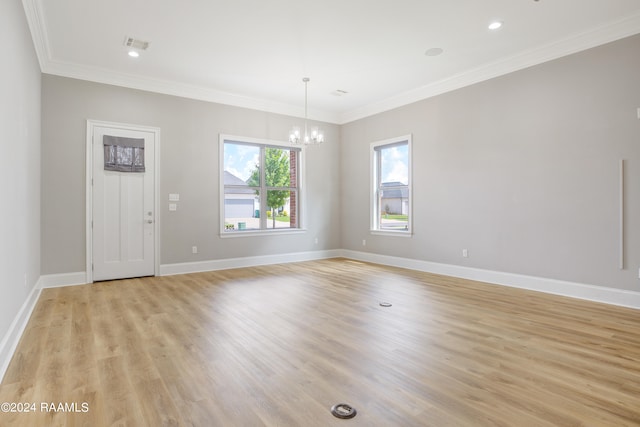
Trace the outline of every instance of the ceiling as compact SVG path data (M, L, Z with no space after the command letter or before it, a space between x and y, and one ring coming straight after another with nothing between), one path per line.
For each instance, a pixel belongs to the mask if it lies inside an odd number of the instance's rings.
M640 0L332 0L188 0L22 0L43 72L52 74L298 116L304 114L304 77L310 77L308 89L310 118L336 123L344 123L640 32ZM126 36L151 43L138 59L129 57L124 43ZM504 24L499 30L489 30L488 25L496 19ZM444 52L437 56L424 55L431 48L440 48Z

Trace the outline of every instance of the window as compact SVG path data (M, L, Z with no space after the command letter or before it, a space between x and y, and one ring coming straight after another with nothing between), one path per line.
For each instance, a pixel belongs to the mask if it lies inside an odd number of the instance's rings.
M230 138L221 136L222 187L221 208L223 221L221 232L226 235L268 230L273 231L299 229L300 181L300 149L282 145L272 142L268 143L248 138Z
M376 231L394 233L406 235L411 233L411 136L371 143L372 185L371 230Z
M119 137L108 135L103 135L104 157L104 170L110 171L127 172L145 172L144 153L144 139L140 138L135 138Z

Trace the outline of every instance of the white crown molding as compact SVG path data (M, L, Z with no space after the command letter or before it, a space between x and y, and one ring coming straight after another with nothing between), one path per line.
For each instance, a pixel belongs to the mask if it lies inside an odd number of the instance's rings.
M48 33L43 16L41 0L22 0L23 7L29 28L31 33L34 46L41 70L45 68L49 62L51 57L50 44L48 38Z
M640 12L624 18L537 48L478 67L387 99L345 112L313 111L309 114L310 119L341 125L477 83L620 39L640 33ZM296 117L301 117L300 107L221 91L209 88L172 81L148 78L122 73L117 73L109 70L53 60L45 22L43 18L42 0L22 0L42 72L50 74L153 92L268 112Z
M129 74L116 72L107 69L54 60L51 51L43 10L42 0L22 0L23 6L42 73L147 91L250 109L302 118L304 114L299 105L297 106L225 92L205 87L187 84L174 81L156 79ZM310 110L308 119L337 124L339 118L339 114L318 110Z
M606 24L582 33L576 34L561 40L526 51L452 76L433 83L363 107L341 114L339 124L344 124L439 95L513 72L592 48L627 37L640 33L640 12L617 21Z
M49 60L42 69L43 73L129 88L221 104L296 117L302 117L300 107L268 100L249 97L199 86L178 82L116 72L107 69L59 61ZM315 110L309 114L309 119L332 123L337 123L339 117L337 113Z

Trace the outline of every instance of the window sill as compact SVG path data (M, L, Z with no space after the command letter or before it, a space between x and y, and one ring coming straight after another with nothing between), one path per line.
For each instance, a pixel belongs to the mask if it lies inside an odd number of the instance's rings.
M220 233L220 238L231 238L250 237L263 236L282 235L303 234L308 231L305 229L273 229L271 230L252 230L240 231L224 232Z
M412 236L412 232L410 231L394 231L374 230L370 230L371 235L380 235L387 236L400 237L411 238Z

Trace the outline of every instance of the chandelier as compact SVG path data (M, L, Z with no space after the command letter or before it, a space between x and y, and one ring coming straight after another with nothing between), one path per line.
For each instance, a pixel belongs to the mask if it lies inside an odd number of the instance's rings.
M310 80L307 76L302 79L305 85L305 96L304 133L301 133L300 127L294 125L289 134L289 140L291 143L307 145L319 144L324 142L324 136L321 130L316 127L312 127L308 130L307 119L307 85Z

